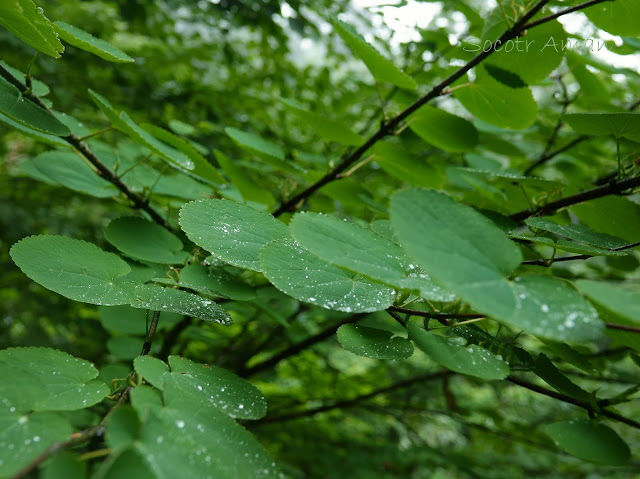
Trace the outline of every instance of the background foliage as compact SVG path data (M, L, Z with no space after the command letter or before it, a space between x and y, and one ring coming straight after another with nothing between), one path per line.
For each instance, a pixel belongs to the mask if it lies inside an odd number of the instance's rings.
M640 130L638 69L613 65L639 58L638 4L633 0L596 1L402 2L379 9L345 1L37 1L48 21L30 0L12 0L0 9L3 82L0 86L0 329L0 477L256 477L284 475L290 477L635 477L640 471L636 453L640 440L637 418L639 312L637 243L640 239L640 208L637 195ZM434 18L403 34L385 23L405 5L438 7ZM547 15L575 7L584 11L553 20ZM597 42L606 40L609 56L597 55ZM499 37L514 51L493 51ZM76 26L109 43L86 37Z

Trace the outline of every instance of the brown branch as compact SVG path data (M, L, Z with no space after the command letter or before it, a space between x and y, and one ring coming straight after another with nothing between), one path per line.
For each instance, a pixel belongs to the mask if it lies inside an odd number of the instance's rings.
M95 168L97 174L112 184L130 200L134 209L145 211L151 218L155 222L168 230L172 231L166 220L141 197L129 189L127 185L99 159L79 137L72 133L62 139L72 146L85 157L88 162ZM23 95L39 107L52 114L51 110L43 103L39 97L34 94L5 68L0 64L0 75L6 80L16 87Z
M160 315L160 311L154 311L152 319L151 324L147 333L145 339L140 355L143 356L147 355L150 351L152 342L156 331L159 320Z
M320 413L336 409L341 409L355 406L358 404L371 398L420 383L440 379L444 376L445 377L456 373L449 371L439 371L414 378L398 382L393 384L353 398L338 401L311 409L307 409L291 413L278 416L268 416L260 420L252 422L251 424L263 424L283 422L313 416Z
M455 319L473 319L484 318L485 315L474 313L438 313L426 311L415 310L401 307L391 306L389 310L396 312L407 314L414 316L422 317L432 319L442 320Z
M310 337L300 342L293 345L272 357L248 368L240 370L237 374L242 377L249 377L259 372L272 368L282 361L290 357L298 354L304 350L332 336L341 325L354 323L366 316L366 313L359 313L350 316L337 324L333 325Z
M344 171L357 161L377 142L387 136L393 134L403 121L422 106L443 93L446 88L462 77L470 70L478 65L498 49L504 43L520 35L524 29L527 22L547 4L550 0L539 0L537 4L518 21L513 27L506 30L498 39L468 62L434 87L427 93L403 111L387 122L362 145L348 155L332 170L320 179L292 198L282 204L273 214L276 218L286 212L297 209L300 203L324 186L341 178Z
M615 1L613 0L591 0L581 4L565 9L541 18L535 21L529 23L524 26L524 29L529 29L540 25L556 19L564 15L585 9L591 6L608 1Z
M591 200L614 194L618 194L626 190L640 186L640 176L638 176L618 181L614 180L608 184L551 202L534 210L524 210L513 214L508 217L515 221L521 221L532 216L541 216L553 214L560 209Z
M640 327L636 327L627 325L616 324L612 323L605 323L606 328L611 329L620 330L635 333L640 333Z
M539 259L533 260L527 260L520 263L523 265L530 265L546 267L551 267L554 263L559 262L563 262L577 260L584 260L597 256L585 254L580 255L568 256L565 257L555 258L552 260ZM633 248L640 246L640 241L635 243L629 244L619 247L610 249L610 251L620 251Z
M611 411L604 409L597 409L591 404L587 402L570 397L523 380L510 375L507 380L517 385L538 393L576 406L586 410L592 415L602 415L611 419L617 420L634 428L640 429L640 422L631 419Z

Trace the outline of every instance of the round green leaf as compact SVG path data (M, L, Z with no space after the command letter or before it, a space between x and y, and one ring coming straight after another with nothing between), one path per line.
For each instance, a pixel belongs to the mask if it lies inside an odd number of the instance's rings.
M162 408L150 408L148 419L141 429L141 435L134 446L158 479L192 478L209 477L220 479L255 478L255 479L284 478L273 460L252 434L216 408L205 407L187 397L182 401L173 401L170 407ZM170 394L177 399L181 395L180 390L175 388ZM167 382L165 389L173 387L172 382Z
M138 217L120 217L110 222L104 232L105 239L129 257L139 260L155 263L170 264L177 264L185 261L188 253L182 250L183 244L176 236L157 224Z
M14 261L27 276L44 287L73 300L94 304L114 305L130 303L134 296L134 288L120 279L131 271L126 262L114 254L106 252L91 243L59 236L47 235L26 237L12 246L10 253Z
M585 13L590 20L598 27L614 35L632 37L636 37L640 35L640 25L637 19L640 18L640 3L636 0L616 0L612 2L604 2L585 9Z
M180 225L191 241L211 252L215 256L233 265L257 271L261 270L258 254L261 248L272 240L289 237L288 228L281 222L268 213L258 211L248 206L226 200L209 199L189 203L183 206L180 213Z
M397 244L377 234L370 229L330 216L313 213L302 213L294 216L290 224L291 233L297 242L308 251L326 261L398 289L418 291L424 298L437 301L452 301L455 296L432 281L427 274L420 270Z
M617 113L582 113L566 114L562 116L562 120L568 124L579 133L587 135L612 135L618 138L626 138L640 143L640 113L622 112Z
M265 416L267 411L267 404L262 392L249 382L226 370L219 367L196 363L177 356L169 356L169 363L172 372L169 377L165 376L165 381L174 381L175 388L169 388L165 390L165 402L169 408L175 403L179 404L186 395L195 402L200 402L205 407L214 406L230 417L244 419L259 419Z
M585 243L602 248L611 249L623 246L627 243L624 240L608 234L596 232L587 226L580 224L561 225L553 222L543 217L533 217L525 219L525 223L529 226L551 232L563 236L567 238Z
M223 324L229 324L232 322L230 317L224 309L212 300L180 290L153 285L141 285L135 288L135 299L129 304L135 308L152 310L153 311L167 311Z
M59 58L64 51L64 46L60 43L53 24L46 18L41 8L37 8L35 3L31 0L4 0L0 5L0 24L19 38L36 49L46 54L55 58Z
M179 276L180 284L197 289L199 292L221 296L235 300L246 301L255 298L255 289L230 275L220 268L206 267L199 264L190 264L181 269Z
M610 283L600 281L578 280L575 283L579 290L595 303L602 307L636 323L640 323L640 297L636 291L626 290Z
M66 42L76 47L89 52L108 61L120 63L127 63L134 62L134 59L108 42L104 40L95 37L89 33L77 27L71 25L64 22L59 21L54 23L57 34Z
M105 427L105 441L108 447L114 450L125 448L133 444L138 434L140 426L140 422L134 409L129 405L123 405L113 409L109 415Z
M629 461L630 455L629 447L617 433L607 426L588 419L575 419L548 425L545 429L548 435L554 440L555 444L570 454L585 460L599 464L618 466L624 465Z
M348 312L372 312L386 309L393 303L393 291L381 285L366 280L360 276L329 264L301 248L292 240L278 240L270 243L260 251L260 261L265 275L277 289L299 300L334 310Z
M337 331L337 338L343 348L352 353L369 358L387 360L400 360L409 358L413 353L413 347L410 341L404 338L398 337L394 337L392 332L384 330L350 324L344 324Z
M471 122L440 109L425 105L418 110L410 121L409 126L415 133L427 142L443 150L451 152L461 152L470 151L474 149L478 142L478 132Z
M88 165L76 154L70 151L51 151L42 153L31 159L32 164L37 168L39 172L55 182L72 190L87 194L99 198L107 198L119 195L119 190L111 183L97 175L95 171Z
M464 346L455 343L444 337L436 335L421 328L412 322L407 325L410 337L422 351L426 353L432 360L453 371L489 380L498 380L506 378L510 374L509 364L500 357L477 345Z
M337 33L357 57L361 59L375 78L380 81L387 82L402 88L409 89L413 89L417 87L416 83L412 78L397 67L389 60L383 56L349 25L331 15L330 20Z
M51 412L37 412L26 415L15 413L11 414L0 410L0 477L11 477L43 452L53 443L69 439L73 429L67 419Z
M139 356L134 359L134 366L136 373L149 383L158 389L162 390L164 383L164 376L169 373L169 366L161 360L150 356Z
M98 371L91 363L74 357L61 351L45 348L32 348L12 348L0 351L0 366L13 369L15 375L26 374L34 378L37 383L42 385L38 401L34 404L25 404L16 406L18 410L53 411L83 409L99 402L110 392L105 384L95 379L98 375Z
M24 97L16 87L3 78L0 78L0 113L20 124L43 133L58 136L67 136L72 132L52 114L48 111L41 108L33 102Z
M454 95L470 113L478 119L499 127L516 130L521 130L530 126L535 122L537 115L537 105L529 88L522 88L514 89L504 85L479 68L476 81L470 85L456 90Z

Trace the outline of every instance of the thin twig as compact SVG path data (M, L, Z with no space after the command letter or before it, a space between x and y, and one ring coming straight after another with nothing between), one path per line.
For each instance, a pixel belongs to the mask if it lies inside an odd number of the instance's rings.
M79 137L72 133L62 139L71 145L84 156L95 169L98 175L111 183L127 197L132 203L134 209L138 209L146 212L154 222L167 229L172 231L166 220L141 197L129 189L130 188L102 162ZM12 84L27 98L39 107L48 112L51 113L50 109L43 103L39 97L34 94L5 68L0 64L0 75Z
M333 325L302 341L293 345L272 357L248 368L241 370L237 374L242 377L249 377L259 372L273 368L278 363L303 351L309 347L314 345L332 336L340 326L357 322L364 317L367 313L359 313L348 317L337 324Z
M530 265L546 267L551 267L554 263L559 262L563 262L577 260L584 260L589 259L597 256L585 254L580 254L582 255L577 255L555 258L552 260L543 259L529 260L524 261L520 264L525 265ZM620 251L633 248L640 246L640 241L635 243L629 244L619 247L610 249L610 251Z
M413 316L417 316L432 319L442 320L455 319L475 319L484 318L485 316L480 314L474 313L438 313L427 311L423 311L394 306L387 308L391 311L408 314Z
M625 325L610 323L605 323L606 328L620 330L635 333L640 333L640 327L637 327Z
M430 91L393 118L384 124L363 144L347 156L335 167L323 177L292 198L284 202L273 214L276 218L286 212L294 210L307 198L324 186L331 182L341 178L341 173L358 160L377 142L387 136L394 133L403 121L422 106L442 94L445 89L467 73L471 69L477 66L499 48L504 43L520 35L526 23L547 4L550 0L541 0L512 27L508 29L493 43L448 77L433 87Z
M143 345L142 350L140 354L142 356L149 354L151 347L152 342L156 331L160 315L160 311L154 311L150 327L145 338L145 341Z
M524 29L529 29L540 25L556 19L564 15L588 8L589 7L607 1L615 1L613 0L591 0L581 4L565 9L541 18L535 21L529 23L524 26Z
M618 193L640 186L640 176L638 176L618 181L614 180L608 184L551 202L534 210L524 210L513 214L508 217L515 221L521 221L532 216L540 216L553 214L560 209L587 201Z

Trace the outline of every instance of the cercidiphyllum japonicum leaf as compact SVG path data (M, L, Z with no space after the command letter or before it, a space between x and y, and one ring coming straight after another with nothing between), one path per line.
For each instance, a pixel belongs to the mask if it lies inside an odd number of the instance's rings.
M614 35L630 37L637 37L640 33L640 25L637 20L640 16L640 3L635 0L617 0L613 2L606 2L589 7L584 12L591 21L598 27Z
M223 324L231 324L232 320L227 312L213 300L180 290L154 285L139 285L134 290L135 298L129 303L133 308L146 309L154 311L168 311L188 316L192 316L206 321L210 321Z
M82 461L79 456L70 451L62 451L52 457L39 467L39 476L43 479L87 479L88 469L87 461Z
M50 89L47 84L43 83L42 81L31 78L31 87L33 94L39 97L44 97L50 93ZM4 61L0 60L0 65L6 69L12 75L24 86L27 87L26 75L21 71L9 65ZM56 117L63 114L53 112Z
M611 135L617 138L625 138L636 142L640 142L640 113L624 112L617 112L615 113L575 113L562 115L561 119L577 132L582 134L598 136L607 135Z
M631 254L633 250L628 250L618 251L601 248L566 240L561 238L556 240L548 237L537 236L528 236L516 234L509 234L508 237L513 239L525 241L546 246L548 246L557 250L579 254L585 254L593 256L625 256Z
M604 233L597 232L585 225L579 224L573 224L563 225L555 223L543 217L534 217L525 219L526 224L531 227L541 229L577 241L605 249L611 249L624 246L626 243L623 239Z
M566 34L562 26L556 19L540 25L535 28L527 30L526 35L509 40L499 47L497 51L485 60L484 64L488 65L486 70L490 71L490 65L503 69L516 75L527 85L536 84L543 80L559 66L563 58L566 47ZM500 37L503 32L512 26L505 20L503 7L496 6L486 19L480 46L485 47ZM526 0L515 0L519 4L523 4ZM541 12L538 16L543 16L545 12Z
M142 124L141 127L151 135L156 138L186 155L194 163L194 168L188 173L192 174L217 185L225 183L225 179L217 169L193 146L188 142L164 129L151 124Z
M118 113L108 100L93 90L89 89L88 92L94 102L105 115L113 127L128 135L131 139L147 147L171 165L187 170L194 170L194 164L190 158L185 154L177 149L161 141L146 131L132 120L127 113L123 111Z
M12 477L25 466L45 451L51 444L61 441L68 440L73 431L68 419L58 414L47 412L34 412L29 414L7 413L4 408L0 408L0 477ZM12 377L9 372L6 377Z
M104 232L105 239L123 253L131 258L148 262L166 264L174 264L183 263L190 254L183 250L183 244L176 236L157 224L139 217L120 217L110 222Z
M212 477L218 479L257 478L284 478L276 464L252 434L218 409L204 400L197 400L190 396L181 397L181 390L171 380L165 384L165 399L167 407L149 407L148 418L142 425L140 435L133 447L140 455L155 477L163 479Z
M590 403L595 402L595 396L574 383L557 368L546 355L541 353L536 361L536 366L533 372L556 390L561 393L580 400Z
M174 404L179 404L185 397L209 407L214 407L230 417L241 419L259 419L265 416L267 411L267 402L260 390L246 380L225 369L195 362L176 356L169 356L168 361L172 372L164 377L164 395L165 403L169 408ZM167 383L171 383L172 387L167 387Z
M285 152L279 146L272 142L254 134L230 127L226 127L224 132L241 147L250 151L258 155L267 163L276 169L293 173L304 171L304 168L292 162L285 159Z
M303 248L327 262L342 267L371 279L399 289L416 291L424 298L436 301L454 301L455 295L433 282L427 274L415 265L400 246L368 229L334 217L315 213L299 213L294 216L290 224L290 230L293 237Z
M254 288L221 269L208 267L198 264L189 264L180 270L179 277L180 283L190 287L201 288L201 292L211 294L217 294L234 300L247 301L255 298L256 294Z
M358 275L332 265L303 249L292 240L282 239L271 242L260 250L260 261L263 272L274 286L286 294L299 300L329 309L346 312L371 312L387 309L393 302L393 290L365 279Z
M106 252L91 243L54 235L41 235L24 238L12 246L10 253L13 260L27 276L44 287L73 300L100 305L112 305L127 304L135 298L135 285L124 281L123 277L131 271L129 265L117 255Z
M220 167L226 176L240 193L244 202L255 202L270 207L275 204L275 199L271 193L266 189L256 188L255 182L244 167L241 166L218 150L214 150L214 155Z
M448 196L434 191L413 189L396 193L391 200L391 220L400 243L433 280L440 283L467 302L476 310L512 327L541 337L562 341L580 342L599 338L604 328L595 309L566 282L549 276L524 276L510 282L507 278L523 260L520 249L491 221L470 207L457 203Z
M46 54L55 58L59 58L64 51L64 46L60 43L53 24L46 18L41 8L37 8L35 3L31 0L4 0L0 5L0 24L19 38L36 49Z
M218 258L230 264L255 271L261 271L259 256L260 249L268 243L274 240L289 237L288 227L268 213L259 211L245 205L226 200L212 199L207 199L189 203L183 206L180 212L180 225L191 241L210 252Z
M138 356L133 361L135 372L145 380L156 388L162 390L164 386L164 376L170 372L169 366L163 361L157 358L150 356Z
M625 289L613 283L599 281L579 280L575 282L577 288L590 299L594 303L631 321L640 324L640 296L637 291Z
M471 122L467 120L437 108L428 105L424 105L410 119L409 126L412 131L427 142L443 150L451 152L463 152L473 150L478 143L478 132Z
M97 175L95 171L76 154L71 151L48 151L38 155L28 161L42 174L54 182L69 189L99 198L106 198L119 195L119 191L114 185Z
M352 131L350 126L341 121L331 119L323 115L308 110L295 101L284 98L280 100L298 117L308 124L314 132L324 139L350 146L357 146L364 142L364 138Z
M118 63L130 63L136 61L125 53L105 40L95 37L89 33L77 27L61 21L54 22L56 32L60 38L71 45L91 53L105 60Z
M515 130L522 130L527 128L535 122L538 110L537 105L529 88L522 88L514 89L504 85L492 77L481 66L476 69L476 80L471 84L455 90L454 95L470 113L478 119L495 126Z
M19 124L42 133L63 137L71 134L70 130L51 113L37 105L33 102L22 95L20 91L13 85L3 78L0 78L0 113Z
M140 420L136 411L130 405L126 404L113 409L110 413L105 425L105 441L108 447L114 450L119 450L132 445L137 438L140 428Z
M387 142L378 142L373 149L375 155L374 160L383 170L391 176L401 181L415 186L431 188L439 188L443 186L445 181L443 169L433 165L423 158L398 145Z
M614 195L596 199L570 207L570 212L578 217L581 222L596 231L606 231L610 234L623 239L629 243L634 243L638 241L640 237L640 205L623 196L614 196Z
M399 337L393 337L394 333L384 330L350 324L346 324L337 329L337 338L344 349L354 354L372 359L391 360L400 360L409 358L413 353L413 346L410 341L405 338Z
M415 89L417 85L415 81L408 75L401 70L392 62L383 56L349 25L332 15L328 18L334 27L336 32L348 46L356 57L363 61L375 79L384 82L388 82L401 88L410 89Z
M573 456L595 463L616 466L626 465L630 458L630 449L623 439L609 427L589 419L573 419L552 424L545 427L545 431L558 446Z
M500 380L506 378L510 372L508 363L488 350L477 345L463 346L443 337L423 329L411 321L407 325L410 339L435 362L453 371L489 380Z
M17 412L40 411L65 411L81 409L91 406L101 401L109 392L109 388L103 383L95 379L98 375L98 370L90 363L54 349L29 347L31 348L10 348L0 352L0 368L13 370L11 377L26 375L39 386L38 395L27 393L23 396L17 389L15 394L1 394L3 404L8 407L10 413ZM15 387L11 382L11 387Z

